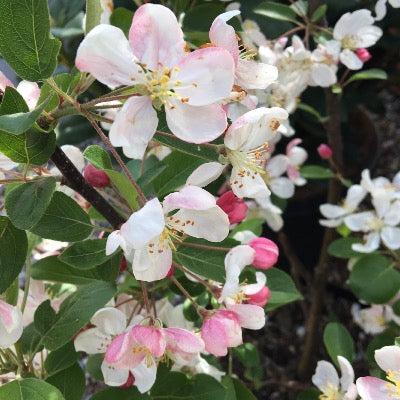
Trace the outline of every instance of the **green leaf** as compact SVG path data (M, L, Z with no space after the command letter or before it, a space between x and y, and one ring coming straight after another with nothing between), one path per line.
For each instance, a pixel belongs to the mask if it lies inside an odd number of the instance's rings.
M325 16L328 6L325 4L321 4L323 5L318 6L316 10L313 13L311 17L311 20L315 22L319 21L321 19Z
M59 372L49 377L46 381L51 384L55 387L58 388L63 395L65 400L82 400L86 385L85 384L85 376L80 366L76 363L70 367Z
M358 298L372 304L384 304L393 298L400 289L400 273L393 268L391 260L383 255L375 254L372 254L361 257L355 264L350 274L350 278L349 283L352 290Z
M121 260L121 252L119 252L105 263L90 270L83 271L70 266L60 261L57 256L52 256L44 258L36 262L32 267L32 275L33 279L74 284L88 284L100 281L106 281L113 282L117 278Z
M303 177L307 179L328 179L334 177L334 175L333 171L328 168L323 167L315 165L308 165L301 168L300 172Z
M263 218L249 218L237 225L230 235L232 237L238 232L247 230L253 232L256 236L261 236L262 232L262 228L265 221Z
M80 288L66 299L62 303L54 323L49 331L42 338L44 346L50 350L56 350L71 340L74 334L78 332L90 319L97 310L101 308L112 298L116 291L115 285L105 282L94 282Z
M101 2L100 0L86 0L86 16L85 31L85 35L86 35L96 26L100 24L101 20L102 9Z
M72 341L56 350L51 352L45 359L44 366L49 376L53 375L72 366L80 357L80 353L75 351L74 343Z
M23 163L37 165L41 165L47 162L54 151L56 142L56 136L54 132L46 134L33 130L32 130L20 135L16 135L4 132L0 132L0 151L13 161L19 163Z
M283 4L267 1L265 1L256 7L253 11L254 13L268 17L273 19L292 22L297 23L297 15L295 11L289 6Z
M367 349L365 353L370 364L373 365L377 366L377 364L375 358L375 350L379 349L385 346L392 346L395 340L395 336L394 332L390 330L386 330L386 331L374 336L368 345Z
M297 289L292 279L289 275L275 267L265 271L267 278L267 285L270 290L271 296L265 308L266 312L270 311L289 303L299 300L303 298L301 294Z
M357 252L352 249L352 245L357 243L361 243L363 241L359 238L351 237L344 237L346 238L341 238L334 241L329 245L328 250L329 254L338 258L342 258L347 259L353 257L359 257L365 255L365 254Z
M141 394L135 386L127 388L114 388L110 387L102 390L96 393L90 397L90 400L109 400L113 399L124 400L151 400L150 396L146 394Z
M364 70L354 74L345 82L344 86L354 81L359 80L370 80L374 79L385 80L387 79L387 73L383 70L375 68L372 69Z
M55 192L48 207L40 221L30 230L34 233L44 238L62 241L74 242L85 239L92 232L93 227L90 223L90 218L73 199L61 192Z
M39 332L35 329L34 322L24 328L20 341L21 341L22 353L27 354L33 355L35 354L43 349L43 345L41 345L41 336Z
M51 76L56 68L57 58L61 43L59 40L50 37L50 27L49 14L47 0L32 0L28 1L0 0L0 15L7 16L7 20L0 23L0 53L9 64L21 78L30 81L37 81Z
M14 227L8 217L0 216L0 293L3 293L13 282L20 273L25 262L28 244L27 237L25 232Z
M167 137L156 133L152 139L156 141L161 144L176 150L180 152L194 156L199 158L203 160L212 161L218 161L219 154L215 151L207 147L195 144L191 144L180 140L174 137Z
M34 313L34 324L36 331L43 335L48 331L49 331L54 322L56 318L56 314L53 308L51 307L50 300L46 300L41 303Z
M319 400L319 397L320 393L317 389L313 388L311 389L307 389L299 393L297 400Z
M15 226L20 229L26 230L36 225L43 215L50 202L56 187L56 180L52 177L47 177L19 185L7 193L5 200L5 206L7 213L13 224Z
M298 0L296 1L290 5L290 7L298 16L307 15L308 11L308 2L304 0Z
M124 32L126 36L128 36L130 28L132 24L133 14L133 12L123 7L119 7L115 9L110 18L110 23L115 26L119 28Z
M104 358L103 354L92 354L94 355L89 355L87 360L86 367L86 371L89 373L90 377L98 381L102 381L104 380L103 375L101 370L101 366L103 362Z
M253 393L245 386L243 382L237 379L232 378L237 400L257 400Z
M109 154L101 147L97 145L92 145L87 147L83 153L83 157L96 168L101 170L108 169L112 169L112 163Z
M173 151L163 160L167 166L165 170L153 181L153 187L158 197L161 197L183 186L191 173L205 161L187 154L180 153L176 151Z
M107 256L105 253L105 248L107 239L92 239L81 242L75 243L69 247L60 255L58 257L61 261L75 268L82 270L89 270L99 265L103 264L112 257L111 255Z
M16 380L11 382L0 386L0 398L6 400L64 400L64 398L58 389L48 383L44 382L44 381L32 378L26 378L28 379Z
M330 117L322 116L317 110L311 106L305 103L299 103L297 106L297 108L308 113L312 115L322 124L324 124L329 118Z
M337 358L339 356L343 356L351 363L353 359L355 352L354 342L350 334L346 328L342 324L333 322L327 324L324 330L323 336L323 340L326 348L331 359L336 366L339 367L339 364Z
M260 355L258 349L254 344L250 343L245 343L233 349L239 358L242 364L246 367L251 367L255 366L260 365Z
M225 282L225 273L224 260L226 255L226 251L220 251L210 250L206 248L200 248L181 245L178 249L178 251L174 253L174 257L178 263L195 273L216 281L221 282ZM230 248L237 245L237 241L230 239L226 239L222 242L216 243L211 243L202 239L189 238L184 241L187 243L192 243L202 245L218 247L226 247Z
M19 135L27 131L35 122L39 117L50 99L46 99L33 110L29 111L28 106L22 107L21 100L24 104L25 102L21 95L13 88L7 85L0 109L0 131L11 133L17 135Z

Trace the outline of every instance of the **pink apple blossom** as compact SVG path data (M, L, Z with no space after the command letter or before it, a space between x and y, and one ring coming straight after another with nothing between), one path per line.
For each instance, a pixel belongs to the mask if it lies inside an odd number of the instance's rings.
M133 158L142 158L148 143L157 129L158 119L156 111L165 106L167 123L171 131L182 140L194 143L201 143L213 140L223 133L227 126L226 115L218 101L228 97L233 84L234 62L229 52L225 49L212 47L186 53L183 33L174 14L166 7L154 4L145 4L138 8L134 15L128 41L120 28L108 25L99 25L89 32L78 48L76 60L76 65L79 70L89 72L101 82L112 87L116 86L138 84L143 95L129 98L118 113L110 130L110 139L114 146L122 146L126 156Z
M271 240L261 237L253 239L249 242L249 246L255 251L255 257L252 264L256 267L262 269L268 269L275 265L278 259L279 253L279 249L277 245Z
M238 198L232 191L228 191L219 198L216 203L228 216L230 224L235 224L240 222L246 218L247 208L248 208L246 204L243 199Z
M269 288L265 285L267 280L265 274L261 272L256 272L256 277L257 283L253 284L246 285L244 289L246 298L248 304L256 305L262 307L266 305L271 295Z
M175 248L174 242L179 242L184 234L214 242L222 241L229 234L229 220L227 215L217 206L215 198L205 190L195 186L185 186L181 191L172 193L165 197L162 205L157 198L148 201L143 208L132 214L126 223L122 225L121 229L110 234L107 241L106 253L111 255L119 246L123 249L128 260L132 262L132 270L137 279L147 281L164 279L170 270L172 261L172 252Z
M1 300L0 301L0 348L7 348L11 346L18 341L22 334L23 329L22 318L22 313L18 308L11 305Z

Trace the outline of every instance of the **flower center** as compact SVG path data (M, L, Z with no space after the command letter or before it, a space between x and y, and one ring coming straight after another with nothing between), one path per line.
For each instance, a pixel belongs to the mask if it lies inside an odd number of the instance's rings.
M396 398L400 398L400 371L394 371L388 370L387 373L387 379L394 384L388 383L386 385L396 397Z
M132 353L135 354L145 353L144 359L145 361L146 367L149 368L154 365L154 361L150 351L147 347L142 345L142 346L133 347L132 349Z
M342 39L341 43L343 48L345 48L353 50L357 49L357 37L354 35L347 35Z
M340 393L339 392L339 388L329 383L328 386L324 387L323 387L320 389L324 392L320 395L319 396L319 400L340 400L342 397Z
M384 221L381 218L375 217L373 218L367 222L367 227L369 230L376 231L380 231L385 225Z

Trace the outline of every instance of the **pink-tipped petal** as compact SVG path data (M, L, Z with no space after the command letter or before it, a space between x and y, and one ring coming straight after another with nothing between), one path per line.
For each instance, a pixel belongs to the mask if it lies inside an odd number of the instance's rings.
M165 67L171 68L177 65L179 60L184 54L185 43L183 39L183 33L173 12L166 7L154 4L145 4L138 8L134 15L133 21L129 34L129 41L135 55L146 68L152 70L161 70Z
M5 76L3 72L0 71L0 90L3 92L5 92L6 87L9 86L14 88L14 84Z
M31 82L23 80L18 84L17 89L17 90L21 95L24 99L27 104L29 109L32 110L35 108L40 95L40 89L37 83L35 82Z
M392 398L394 399L393 394L396 393L396 386L381 379L379 379L374 377L368 376L366 377L362 377L357 379L356 384L358 392L362 400L388 400Z
M163 331L167 343L166 347L172 351L177 353L184 357L190 355L192 356L204 350L205 346L203 340L199 337L192 333L184 329L180 328L164 328Z
M150 351L153 356L157 357L161 357L164 353L166 345L165 339L163 337L161 330L149 326L145 326L137 325L132 328L131 333L132 336L137 343L146 347Z
M199 187L190 185L183 188L178 192L172 193L165 197L163 204L164 213L168 213L168 212L179 208L193 210L206 210L212 208L216 206L216 201L213 195L203 189Z

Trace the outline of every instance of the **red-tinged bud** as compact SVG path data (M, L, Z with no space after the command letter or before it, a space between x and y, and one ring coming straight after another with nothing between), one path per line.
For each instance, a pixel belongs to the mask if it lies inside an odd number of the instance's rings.
M110 184L110 180L108 176L105 172L100 170L96 168L93 165L89 164L85 167L84 172L84 174L83 174L85 178L89 184L96 188L100 188L108 186Z
M366 62L372 58L372 56L367 49L363 48L359 49L357 49L356 52L357 57L363 62Z
M267 303L270 297L270 291L268 287L264 286L259 292L252 294L246 294L247 300L248 298L247 302L250 304L257 305L261 307L264 307Z
M277 245L272 241L265 238L260 237L252 239L249 243L249 246L253 248L256 253L255 257L253 261L253 265L257 268L263 269L265 270L270 268L276 264L279 254L279 250Z
M165 279L169 278L174 275L174 266L172 263L170 269L167 274L164 278Z
M320 157L324 159L328 159L332 156L333 152L331 148L327 145L325 144L321 144L317 149L317 151Z
M133 374L129 371L128 379L127 380L123 385L119 386L119 388L127 388L133 386L135 382L135 378Z
M216 203L228 216L230 224L238 223L245 219L248 207L245 203L243 199L238 198L232 191L228 191L219 198Z
M118 271L123 272L127 269L127 264L126 259L124 256L121 261L120 268L121 269Z

